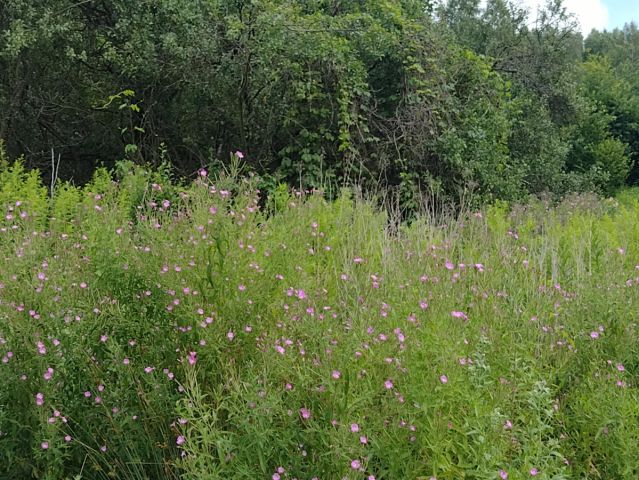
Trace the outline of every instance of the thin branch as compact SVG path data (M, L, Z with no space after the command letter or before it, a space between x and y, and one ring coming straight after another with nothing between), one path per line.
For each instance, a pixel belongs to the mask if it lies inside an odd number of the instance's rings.
M67 7L55 13L56 16L65 13L70 10L76 7L81 6L85 4L93 2L95 0L83 0L79 2L78 2Z
M51 178L50 193L52 197L54 192L56 182L58 177L60 161L61 159L61 154L58 154L57 166L56 166L54 149L52 146L51 151L51 159L52 169Z

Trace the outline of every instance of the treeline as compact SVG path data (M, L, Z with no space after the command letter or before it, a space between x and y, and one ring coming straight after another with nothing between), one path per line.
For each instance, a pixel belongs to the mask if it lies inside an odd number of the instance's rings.
M424 190L448 199L470 190L480 199L519 199L531 194L592 190L608 193L639 178L639 30L633 23L613 32L593 32L584 40L560 0L551 0L538 12L527 12L509 0L488 0L483 9L479 0L450 0L441 4L428 0L38 0L3 0L0 4L0 135L10 156L24 155L27 163L47 173L59 161L59 177L82 183L99 164L110 165L122 158L154 165L170 162L180 175L192 175L201 167L215 168L229 159L229 153L240 149L249 168L262 174L268 186L284 181L305 187L347 182L394 186L407 206Z

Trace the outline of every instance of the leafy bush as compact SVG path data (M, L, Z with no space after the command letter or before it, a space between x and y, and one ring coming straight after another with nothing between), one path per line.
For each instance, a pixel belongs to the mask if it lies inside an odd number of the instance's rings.
M636 67L637 28L629 25L627 32L593 33L586 53L574 20L558 0L545 3L536 22L515 0L447 0L366 0L286 2L280 0L181 2L175 0L86 2L69 3L65 0L5 0L0 3L0 135L12 156L26 155L26 165L39 168L45 175L84 184L100 166L134 172L119 159L156 166L169 163L184 177L194 177L199 168L226 165L229 153L241 149L252 171L303 189L357 184L372 192L381 186L406 201L405 209L414 210L426 192L445 204L473 192L478 202L496 200L521 201L528 195L548 192L558 197L571 191L612 191L639 176L637 167L639 108ZM135 205L145 181L134 173L139 188L125 201ZM57 168L50 160L60 158Z

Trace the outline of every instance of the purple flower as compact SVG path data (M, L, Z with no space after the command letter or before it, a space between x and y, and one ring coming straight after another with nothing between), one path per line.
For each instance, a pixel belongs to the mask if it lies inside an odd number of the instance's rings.
M465 320L468 320L468 317L464 312L460 311L453 311L452 310L451 315L453 318L457 318Z
M307 420L311 418L311 413L309 409L303 407L303 408L300 409L300 414L303 419Z
M188 363L191 365L195 365L197 361L197 353L192 351L191 353L190 351L187 357Z

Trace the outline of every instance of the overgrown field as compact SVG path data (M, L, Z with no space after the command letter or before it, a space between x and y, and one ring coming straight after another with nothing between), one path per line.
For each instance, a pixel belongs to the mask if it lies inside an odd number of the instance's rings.
M253 179L209 178L205 173L191 185L177 186L165 175L122 165L118 182L101 169L84 189L60 184L51 199L36 174L3 165L0 182L0 478L83 479L434 479L639 479L639 350L637 322L639 303L639 195L630 191L614 202L579 196L552 209L539 202L509 210L503 205L439 222L426 218L401 226L372 206L345 193L330 204L320 195L277 190L261 208Z

